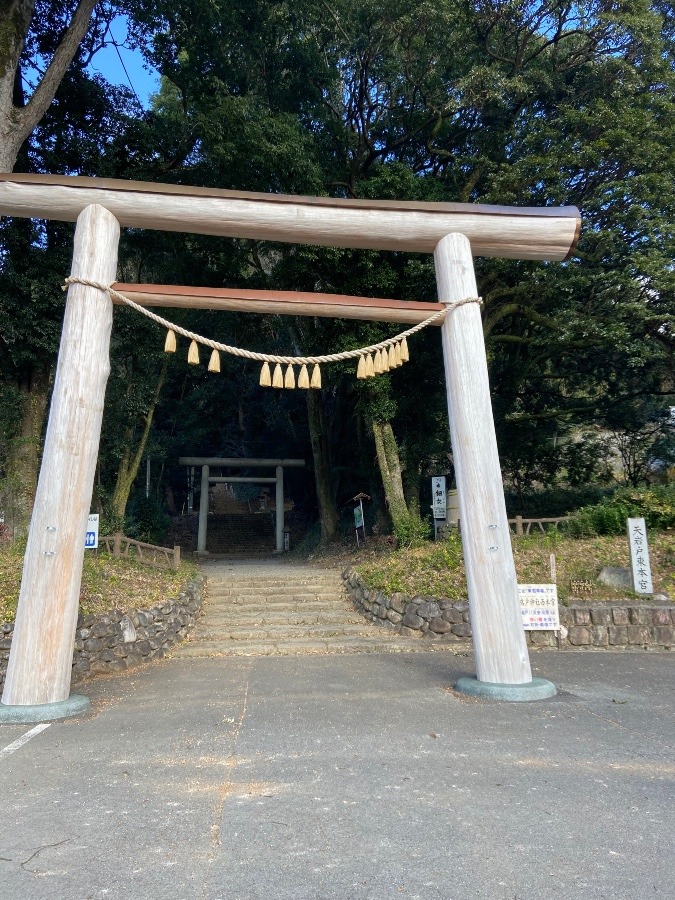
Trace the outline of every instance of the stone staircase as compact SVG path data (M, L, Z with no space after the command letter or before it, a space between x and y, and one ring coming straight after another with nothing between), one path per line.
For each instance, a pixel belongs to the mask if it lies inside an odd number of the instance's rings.
M344 590L339 572L262 561L258 562L207 562L201 568L208 578L206 596L201 615L187 641L172 651L172 658L275 655L328 654L363 652L421 650L420 642L399 636L382 627L371 625L355 609Z

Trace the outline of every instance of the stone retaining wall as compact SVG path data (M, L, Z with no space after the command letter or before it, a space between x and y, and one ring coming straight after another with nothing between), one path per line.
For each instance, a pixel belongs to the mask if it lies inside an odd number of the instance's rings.
M560 608L561 635L551 631L526 631L527 643L535 647L588 648L619 647L669 649L675 645L675 605L636 602L631 600L591 601ZM468 602L421 596L409 597L400 593L385 595L382 591L367 588L359 575L350 568L343 572L344 585L357 609L373 622L393 629L403 635L447 642L469 641L471 634L470 615Z
M200 577L189 582L179 596L147 609L132 609L125 613L117 609L103 615L79 615L75 640L72 676L73 683L95 674L119 672L150 659L163 657L172 646L186 637L201 604L204 579ZM14 623L2 623L0 627L0 694L3 687L9 656Z

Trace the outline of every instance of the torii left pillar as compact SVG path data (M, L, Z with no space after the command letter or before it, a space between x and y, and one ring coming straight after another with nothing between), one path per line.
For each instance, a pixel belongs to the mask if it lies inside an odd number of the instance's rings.
M0 722L40 722L76 714L89 708L88 698L69 694L87 520L90 508L100 436L106 385L110 369L109 350L113 308L110 296L98 289L75 283L69 287L54 387L40 473L28 538L18 607L0 712ZM115 281L120 227L115 217L101 205L89 205L79 215L75 232L72 276L107 284Z

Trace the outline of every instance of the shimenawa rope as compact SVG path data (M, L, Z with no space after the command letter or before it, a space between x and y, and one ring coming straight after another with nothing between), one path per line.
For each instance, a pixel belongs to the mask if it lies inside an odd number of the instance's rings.
M469 303L482 303L481 297L468 297L446 303L444 308L422 322L395 336L364 348L317 356L297 357L261 353L230 346L207 338L183 328L156 314L117 291L111 286L87 279L71 276L65 279L64 290L71 284L79 284L100 290L140 313L168 330L166 349L170 352L175 350L175 334L179 334L193 342L190 347L189 362L199 363L198 349L193 344L201 344L215 351L268 364L294 366L318 365L359 358L359 377L365 377L384 371L407 360L408 356L406 338L420 331L459 306ZM374 371L362 375L362 361L375 354ZM294 376L292 385L287 369L286 385L274 383L278 387L295 387ZM389 360L390 348L395 348L397 361L392 364ZM219 364L210 366L211 370L219 371ZM320 386L320 379L313 376L312 381L319 381L315 386ZM280 374L275 371L275 382L278 382ZM298 387L308 387L311 385L299 383ZM378 372L377 359L379 355L381 360ZM302 371L299 380L304 380ZM265 373L263 368L262 384Z

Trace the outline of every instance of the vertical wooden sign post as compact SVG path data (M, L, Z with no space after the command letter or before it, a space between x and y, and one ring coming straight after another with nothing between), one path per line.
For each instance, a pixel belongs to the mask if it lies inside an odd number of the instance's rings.
M550 681L532 678L523 627L493 419L481 315L478 303L466 303L447 313L442 328L442 336L451 438L458 493L462 537L476 666L477 678L461 678L456 687L460 690L496 699L528 700L553 696L557 691ZM439 300L447 303L478 296L470 242L463 234L449 234L438 243L434 253Z
M106 385L110 369L109 346L112 321L112 303L108 295L98 289L76 284L69 286L57 368L42 461L26 551L18 609L0 712L0 722L42 721L63 717L88 708L88 699L69 695L85 540L97 459ZM81 212L76 223L72 275L110 285L116 277L119 225L114 216L100 205L90 205Z

